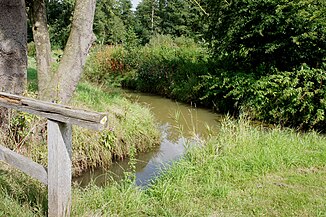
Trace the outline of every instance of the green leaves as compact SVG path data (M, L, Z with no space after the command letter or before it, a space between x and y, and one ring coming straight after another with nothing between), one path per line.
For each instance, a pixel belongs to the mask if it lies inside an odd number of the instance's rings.
M326 81L326 73L324 69L311 69L306 67L290 72L276 72L276 74L262 77L253 84L248 92L247 100L243 105L243 110L251 114L254 118L274 123L305 129L314 129L312 128L323 130L326 125L325 113L326 107L325 101L326 95L326 87L323 85Z
M257 70L262 64L268 68L275 67L281 70L288 71L298 67L303 63L307 64L311 67L320 68L323 59L326 55L326 31L325 27L326 13L326 6L324 0L298 0L294 1L284 0L279 1L269 0L248 1L248 0L233 1L229 3L222 1L208 0L208 7L210 15L210 19L209 30L207 35L212 47L215 59L220 62L221 66L229 70Z

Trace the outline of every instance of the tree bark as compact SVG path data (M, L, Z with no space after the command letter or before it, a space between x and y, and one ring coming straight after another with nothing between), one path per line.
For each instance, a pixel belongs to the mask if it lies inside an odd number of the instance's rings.
M21 94L25 91L27 76L27 20L24 0L1 0L0 3L0 91L17 94ZM7 122L6 118L7 110L0 107L0 126L3 126Z
M33 37L36 49L36 55L38 78L38 86L39 98L43 100L51 100L55 91L55 86L53 81L54 77L53 73L51 70L51 65L52 61L51 54L51 47L49 34L47 24L46 9L45 0L32 0L31 17L33 25Z
M57 71L58 79L59 101L63 103L67 103L71 98L75 90L82 73L86 60L88 52L92 44L95 39L93 32L93 24L96 2L96 0L76 0L71 30L64 52L63 56L59 65L58 72Z
M21 94L25 91L26 84L27 60L27 20L25 8L25 4L24 0L1 0L0 3L0 73L0 91L6 92L10 93Z

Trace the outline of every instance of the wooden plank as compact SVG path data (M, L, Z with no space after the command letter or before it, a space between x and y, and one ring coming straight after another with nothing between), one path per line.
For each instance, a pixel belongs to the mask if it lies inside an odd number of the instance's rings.
M53 103L45 102L20 96L6 93L0 91L0 106L26 112L44 117L50 119L65 123L76 125L95 130L102 130L106 127L108 120L107 116L102 113L92 112L81 110L74 109L68 106L61 105Z
M23 156L9 149L2 146L0 146L0 160L1 160L14 167L29 175L34 178L47 185L48 182L47 177L47 173L46 168L39 164L26 157Z
M48 120L48 208L49 206L48 215L50 217L57 217L68 216L70 215L71 201L71 164L72 142L72 134L71 125L54 121Z

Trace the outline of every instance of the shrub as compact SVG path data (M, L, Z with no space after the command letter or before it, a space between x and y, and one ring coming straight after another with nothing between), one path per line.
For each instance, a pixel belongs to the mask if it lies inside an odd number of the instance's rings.
M115 82L120 83L125 87L136 89L141 91L153 93L175 98L188 102L198 99L199 95L194 87L198 85L200 75L207 74L207 68L208 54L206 49L200 47L191 39L180 37L175 39L170 36L164 35L157 35L151 39L147 45L140 48L136 47L132 48L128 47L127 49L121 46L106 46L94 51L89 59L85 74L86 79L98 82Z
M305 65L301 69L290 72L278 72L275 74L263 77L255 82L249 93L248 100L244 106L245 110L250 112L252 116L258 119L289 126L298 127L304 129L309 129L313 128L323 130L326 126L326 119L325 115L326 107L326 73L324 69L312 69Z
M319 69L310 68L304 64L300 69L292 71L281 71L275 70L272 74L260 77L253 73L237 73L221 72L215 76L209 75L203 76L203 82L201 87L206 94L201 100L212 102L220 111L225 112L244 113L252 118L285 126L298 127L301 129L315 129L324 130L326 125L325 110L326 112L326 86L324 85L326 81L326 75L325 68Z

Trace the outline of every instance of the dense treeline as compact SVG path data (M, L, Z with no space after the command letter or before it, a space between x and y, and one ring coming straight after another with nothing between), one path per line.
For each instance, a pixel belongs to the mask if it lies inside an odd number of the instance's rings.
M151 37L157 34L169 34L175 36L185 36L197 39L202 41L204 33L208 26L203 20L205 12L199 4L200 1L187 0L144 0L140 2L135 11L132 10L132 5L131 0L102 0L97 2L94 24L94 32L97 38L97 43L102 44L109 44L113 45L120 44L124 44L136 41L137 44L144 44L148 43ZM74 4L74 0L65 0L61 1L55 0L47 0L47 16L50 32L52 46L56 48L63 48L68 37L70 28ZM29 32L29 40L32 41L31 30Z
M299 0L293 1L284 0L280 1L267 0L253 1L242 0L229 3L225 1L218 2L210 0L207 8L210 12L209 35L212 54L216 70L211 70L203 83L207 88L206 99L213 101L221 108L230 109L230 105L234 105L232 109L248 114L253 118L295 127L324 129L326 125L325 113L326 109L326 88L325 84L326 78L325 66L326 52L326 1Z
M130 0L103 0L97 2L94 29L97 39L97 43L107 45L101 48L95 48L87 67L86 77L96 82L113 81L123 86L174 98L187 102L193 102L212 107L221 112L229 112L233 114L246 114L255 119L306 129L313 128L321 129L325 127L326 93L325 87L326 25L326 2L309 0L283 1L264 0L254 1L242 0L238 1L192 0L142 0L134 12ZM53 46L61 47L66 36L65 32L68 28L73 0L67 1L48 1L49 12L48 16L50 27L53 33L51 37L55 38ZM59 11L66 20L59 23L55 20Z

